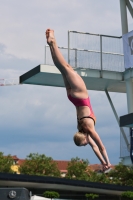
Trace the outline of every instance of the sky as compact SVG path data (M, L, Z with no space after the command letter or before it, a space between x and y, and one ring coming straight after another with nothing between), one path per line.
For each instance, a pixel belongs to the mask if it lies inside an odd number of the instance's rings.
M65 0L27 0L20 1L16 0L1 0L0 24L0 79L4 79L17 78L21 75L40 64L44 64L44 46L46 45L45 32L47 28L54 29L56 38L59 46L67 46L67 36L68 30L110 35L121 36L121 24L119 0L82 0L84 1L76 0L71 1ZM76 126L76 112L74 106L67 100L66 95L65 88L30 85L17 85L15 86L6 86L0 87L0 104L1 108L0 117L0 151L6 154L17 155L18 158L23 159L31 153L35 153L44 154L51 157L55 160L69 160L76 157L89 160L90 164L100 163L88 144L86 147L78 147L73 144L73 134L77 131ZM97 120L96 129L102 140L107 150L111 164L118 164L120 161L120 130L106 96L105 92L93 91L89 91L92 104ZM127 113L127 108L126 95L118 93L110 93L111 97L119 117ZM129 28L133 23L129 15Z

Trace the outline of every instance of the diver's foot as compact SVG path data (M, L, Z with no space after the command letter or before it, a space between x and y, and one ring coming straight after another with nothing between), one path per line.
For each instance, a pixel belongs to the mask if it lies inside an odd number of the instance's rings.
M46 35L47 43L48 45L52 45L55 41L54 32L54 30L48 29L46 31Z

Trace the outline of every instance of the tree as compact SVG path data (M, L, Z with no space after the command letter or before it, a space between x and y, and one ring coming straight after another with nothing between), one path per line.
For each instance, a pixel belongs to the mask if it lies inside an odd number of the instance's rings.
M25 161L20 167L20 173L25 174L34 175L51 176L55 176L59 177L60 176L60 172L58 168L56 163L55 163L51 157L47 157L43 154L34 153L30 153L27 157Z
M96 172L91 171L89 176L88 181L95 182L106 183L110 183L110 179L111 178L107 177L107 175L103 173L99 174Z
M126 200L130 199L128 200L133 199L133 192L131 191L125 191L127 192L123 192L122 195L121 193L122 199Z
M73 178L83 180L87 180L88 178L87 168L89 163L89 161L87 160L81 159L77 157L76 158L72 158L71 160L72 161L68 163L67 171L68 170L66 177L69 178Z
M114 170L112 170L109 174L110 177L112 177L112 179L111 183L123 185L132 186L133 184L133 178L132 180L133 174L133 167L127 166L120 164L116 166Z
M85 194L85 197L89 200L91 200L99 197L99 195L98 194L88 193L90 194Z
M12 159L11 155L4 156L3 152L0 152L0 172L9 173L13 173L13 169L12 171L11 167L13 164L13 157Z
M55 199L60 197L59 193L54 191L45 191L43 194L43 196L47 198L52 198L50 199L54 198Z

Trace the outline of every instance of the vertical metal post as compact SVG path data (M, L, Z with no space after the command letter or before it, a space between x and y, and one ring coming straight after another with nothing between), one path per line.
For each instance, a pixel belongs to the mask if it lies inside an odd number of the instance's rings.
M121 19L122 30L122 34L124 34L128 32L128 26L127 13L126 4L126 0L120 0L120 5Z
M77 49L75 49L75 66L77 69Z
M70 64L70 31L68 31L68 64Z
M122 31L122 35L126 34L127 32L128 34L128 24L127 13L126 0L120 0L120 5L121 19ZM127 100L128 112L128 113L133 112L133 88L131 79L129 78L130 79L126 80L125 79L126 85ZM131 146L130 148L130 156L132 162L131 153ZM125 160L127 159L123 158L123 162L127 161ZM131 139L130 141L130 147L131 145ZM131 134L131 131L130 132Z
M127 13L126 4L126 0L120 0L120 4L121 16L122 32L122 34L124 34L128 33L128 26ZM132 79L130 78L126 80L126 89L127 97L128 113L129 113L133 112L133 90Z
M128 112L128 113L132 113L133 111L133 88L132 79L130 78L126 80L125 79L126 84L126 88L127 98Z
M100 76L102 79L102 73L103 68L102 64L103 66L102 57L102 35L100 35L100 68L101 68L100 72Z
M45 55L44 62L46 66L47 61L46 60L46 48L47 48L45 44Z
M130 157L133 164L133 128L130 128Z

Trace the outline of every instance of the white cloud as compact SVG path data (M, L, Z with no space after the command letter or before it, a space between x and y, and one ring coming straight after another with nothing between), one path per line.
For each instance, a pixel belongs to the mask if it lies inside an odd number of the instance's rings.
M67 45L67 30L74 30L106 34L111 34L116 30L120 29L120 22L119 3L114 0L109 5L106 0L103 0L99 2L97 0L91 1L86 0L82 2L74 0L71 3L71 7L67 0L62 1L58 0L56 3L51 0L47 1L43 1L29 0L28 2L24 1L19 2L15 0L13 2L8 0L4 1L2 0L1 3L0 24L1 24L0 30L0 34L1 42L7 46L6 52L15 56L22 58L36 60L43 63L44 57L44 53L45 35L45 31L48 27L55 29L55 31L59 45L63 46L64 44Z

